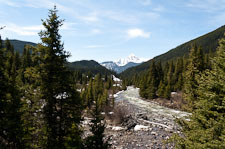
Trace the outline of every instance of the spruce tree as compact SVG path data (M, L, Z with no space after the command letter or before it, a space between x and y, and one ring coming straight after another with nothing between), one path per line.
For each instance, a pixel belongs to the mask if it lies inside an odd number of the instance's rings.
M91 119L92 124L90 124L92 135L90 136L86 139L85 148L90 149L107 149L109 147L108 140L104 140L104 135L105 125L103 116L101 115L102 109L100 107L100 101L101 95L99 95L97 99L95 101L94 107L91 112L93 119L92 121Z
M164 97L165 87L165 86L162 80L161 79L159 86L158 85L157 95L160 97Z
M3 147L12 148L23 148L24 143L22 139L24 134L22 125L23 125L21 118L22 113L21 112L22 103L21 102L21 92L20 92L17 80L18 68L17 64L19 60L18 54L15 54L13 46L10 43L7 39L5 45L6 49L1 48L0 51L0 79L1 77L0 84L1 88L0 93L1 94L0 98L0 109L1 113L0 118L1 116L0 125L0 130L1 144Z
M176 61L175 70L173 77L174 83L175 83L174 86L174 91L181 91L183 83L182 75L183 71L183 60L182 58L178 58Z
M79 132L78 125L80 121L81 111L81 101L78 94L72 86L70 79L70 73L64 65L69 55L64 49L61 40L61 36L59 33L59 29L63 24L63 20L58 18L56 6L54 9L49 11L49 16L43 23L45 30L39 33L42 42L38 47L40 55L40 74L41 86L40 86L42 98L45 100L44 115L45 120L46 124L46 136L47 140L45 145L44 143L44 147L49 148L64 148L70 144L77 145L73 148L79 148L81 144L80 139L80 133L72 134L75 132Z
M140 91L139 92L140 96L147 99L148 98L147 87L148 86L146 77L144 76L146 75L143 75L144 77L143 76L140 82Z
M150 67L148 79L148 86L147 90L148 94L148 98L153 99L156 97L157 97L156 94L157 89L159 84L158 79L159 81L158 76L158 74L156 66L154 60L153 60Z
M168 63L169 69L168 67L167 73L166 73L164 78L167 80L165 81L166 83L164 95L164 98L169 99L170 99L171 93L172 89L173 91L172 87L174 83L173 76L174 72L174 68L173 61L171 61Z
M3 47L3 43L1 38L1 34L0 37L0 49L4 48Z
M200 54L201 49L195 45L191 48L189 56L187 69L185 73L184 95L184 99L188 102L189 107L187 107L187 110L190 110L194 108L194 103L197 99L197 93L196 93L198 86L198 84L196 76L202 71L202 66L203 68L201 61L202 63L202 55Z
M219 41L219 46L217 50L217 55L212 61L212 70L206 70L203 74L198 76L198 82L199 86L197 89L197 94L196 98L198 99L195 103L195 109L190 117L190 121L180 120L180 123L183 129L184 136L176 136L174 141L176 142L176 148L191 148L206 149L204 148L211 149L221 149L225 148L225 118L224 120L225 114L225 74L225 40L224 38Z
M5 114L7 113L7 94L5 90L6 89L8 88L7 83L5 72L5 65L6 57L4 56L5 54L3 49L1 46L0 51L0 112L1 110L0 115L0 138L1 136L0 144L0 148L2 148L6 147L7 140L4 126L6 124L7 118Z

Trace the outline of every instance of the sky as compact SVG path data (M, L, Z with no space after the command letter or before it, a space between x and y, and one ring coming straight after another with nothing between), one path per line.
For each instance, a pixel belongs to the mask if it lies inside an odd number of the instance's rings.
M41 19L45 20L48 16L48 10L53 8L56 4L60 18L65 19L64 24L60 30L65 50L72 54L68 61L87 60L95 60L99 62L114 60L126 57L132 53L141 58L152 58L158 55L162 54L179 45L216 29L221 26L225 25L225 0L0 0L0 26L6 26L0 33L3 39L7 38L40 43L40 38L38 34L43 28Z

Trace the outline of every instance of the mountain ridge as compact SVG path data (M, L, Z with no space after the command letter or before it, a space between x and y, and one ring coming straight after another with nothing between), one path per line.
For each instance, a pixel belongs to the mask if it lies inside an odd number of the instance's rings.
M87 73L90 72L94 74L99 74L97 73L103 74L107 74L107 75L111 74L115 74L115 73L109 70L103 66L98 63L97 61L93 60L82 60L80 61L68 62L67 65L70 70L79 71L83 73Z
M37 44L33 42L25 41L14 39L8 39L13 46L15 51L17 51L22 54L23 52L23 50L25 45L29 45L36 46ZM1 40L3 41L3 46L6 40Z
M115 73L107 69L101 65L97 62L93 60L80 60L82 61L68 62L67 61L66 65L70 70L83 72L84 73L90 72L96 74L98 73L103 74L115 74ZM19 40L15 39L9 39L10 42L13 46L16 52L17 50L21 55L23 52L23 50L25 45L29 45L36 46L37 44L32 42ZM2 40L4 45L5 40Z
M196 44L197 46L201 46L203 50L203 53L209 53L210 51L215 52L218 45L218 40L222 38L224 36L225 30L225 25L222 26L212 31L200 36L196 38L186 42L162 54L157 56L152 59L137 66L129 68L120 74L121 77L125 78L135 76L133 75L138 74L147 70L148 70L150 65L153 59L156 62L160 62L163 64L167 62L168 61L173 60L179 57L187 56L192 45Z
M137 66L144 62L145 61L147 60L143 58L139 58L134 55L135 54L130 54L129 56L125 58L121 58L115 61L107 61L100 63L100 64L110 70L114 71L119 74L120 73L131 67Z

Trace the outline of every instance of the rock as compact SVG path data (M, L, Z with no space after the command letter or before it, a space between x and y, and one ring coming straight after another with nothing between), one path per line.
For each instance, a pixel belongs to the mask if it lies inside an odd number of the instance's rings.
M128 117L124 118L124 121L122 125L127 127L128 131L129 130L133 128L137 125L137 121L132 118L131 116L126 116Z
M144 131L148 131L149 127L149 126L140 125L136 125L134 128L134 131L139 131L143 130Z
M168 128L165 128L165 131L172 133L173 133L173 130Z
M151 132L151 135L157 135L157 133L155 132Z
M115 127L112 127L112 130L116 131L120 131L125 129L125 128L117 126L113 126Z
M111 115L115 113L113 112L109 112L110 113L107 113Z

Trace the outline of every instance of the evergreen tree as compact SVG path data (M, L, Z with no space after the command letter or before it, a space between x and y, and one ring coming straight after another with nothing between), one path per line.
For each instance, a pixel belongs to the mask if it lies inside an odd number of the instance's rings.
M165 83L166 82L165 88L164 97L164 98L169 99L170 99L171 93L172 89L173 91L172 87L174 83L173 77L174 71L174 66L173 61L170 61L168 64L169 68L168 66L168 70L166 70L167 74L166 72L164 79L166 79Z
M183 82L182 77L183 79L182 75L183 71L183 60L182 58L178 58L176 61L175 70L173 77L174 85L174 91L177 91L182 89Z
M163 80L163 74L164 76L163 71L161 61L156 64L157 76L158 77L157 84L160 84L160 81Z
M0 49L0 112L1 110L0 115L0 138L1 136L0 148L2 148L6 147L7 143L6 133L4 133L5 130L4 125L7 124L7 118L5 114L7 113L7 94L5 90L6 89L8 88L7 83L5 72L5 63L6 59L4 51L2 47Z
M165 86L162 80L161 80L158 88L157 95L160 97L164 97L165 87Z
M86 98L87 102L86 100L86 106L90 107L93 101L94 96L93 95L93 82L92 77L89 82L87 90Z
M168 83L168 77L167 76L169 69L170 66L168 62L166 62L163 69L163 75L164 73L163 78L165 85L169 84Z
M29 45L29 46L27 45L26 47L25 45L23 52L21 60L21 68L19 73L21 80L23 83L23 84L30 83L25 80L25 76L24 76L26 68L31 67L32 65L32 59L31 54L34 50L35 49L34 47Z
M105 125L103 121L104 119L101 114L100 101L101 96L99 95L98 99L95 100L95 104L91 114L92 114L93 120L91 120L92 124L90 124L91 128L91 131L93 135L90 136L86 139L85 148L90 149L107 149L109 147L108 140L105 141L104 139L104 135Z
M98 99L98 96L103 94L103 82L100 74L97 74L95 77L95 78L93 82L93 99L96 100Z
M2 39L1 38L1 34L0 37L0 49L4 48L3 47Z
M103 93L102 100L102 107L104 105L108 106L109 105L108 100L108 90L106 88Z
M126 90L127 88L127 80L123 80L122 85L122 90Z
M156 66L154 61L152 61L150 68L148 79L148 86L147 90L148 94L148 98L153 99L154 99L156 96L157 98L156 93L159 83L158 74Z
M192 110L190 109L194 108L194 103L196 100L197 94L196 92L198 87L198 83L196 77L203 69L202 62L202 56L200 51L201 49L195 45L191 48L190 52L187 69L185 73L185 77L184 92L184 99L188 102L189 106L188 108L187 106L187 110Z
M16 77L18 72L18 68L17 64L19 60L18 54L15 54L13 46L10 44L9 40L6 40L6 44L5 49L0 49L0 79L0 86L5 88L1 88L0 93L1 94L0 98L0 109L1 113L0 128L1 146L3 147L12 148L23 148L24 143L22 139L24 134L23 129L22 127L23 123L21 119L21 114L22 116L21 109L22 106L21 101L21 94L18 85Z
M41 97L40 88L40 76L38 70L38 65L39 61L38 54L38 50L34 47L30 46L26 46L24 49L23 55L22 56L20 72L19 76L21 80L21 89L23 92L23 96L22 100L23 104L22 110L23 114L22 116L23 124L23 128L25 132L25 134L23 138L25 146L25 148L41 148L44 143L42 143L46 141L44 137L43 136L45 131L44 130L43 107L44 101Z
M197 89L197 94L196 98L198 99L195 103L196 110L195 108L190 118L190 121L181 120L179 121L183 129L184 137L178 136L175 137L176 147L179 148L194 148L203 149L207 148L212 149L221 149L225 148L225 118L224 120L225 114L225 74L225 40L224 38L219 41L219 46L217 51L217 55L212 61L212 66L213 64L212 70L207 70L200 76L198 76L198 82L199 86Z
M65 68L64 64L69 55L68 53L64 51L63 46L61 42L61 36L59 33L59 29L63 24L63 20L60 20L57 14L56 6L54 9L49 11L49 18L44 21L42 19L45 30L39 33L42 42L38 47L40 54L40 67L41 93L42 97L45 101L44 114L46 125L46 134L47 140L45 145L44 143L44 147L49 148L65 148L65 145L72 144L76 144L77 149L81 144L80 137L80 133L71 134L75 132L79 132L78 125L80 121L81 111L81 101L78 94L74 89L71 84L70 79L70 72Z
M139 92L140 96L147 99L148 98L147 87L148 84L147 83L146 77L143 77L140 84L140 91Z

